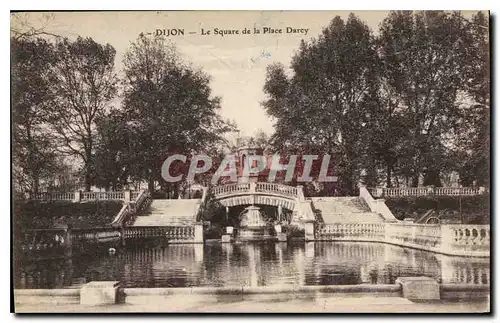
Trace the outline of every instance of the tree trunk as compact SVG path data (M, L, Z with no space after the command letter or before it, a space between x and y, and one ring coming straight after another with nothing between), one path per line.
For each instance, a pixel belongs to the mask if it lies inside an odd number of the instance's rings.
M39 178L38 171L36 170L34 170L32 176L32 193L33 193L35 197L39 190Z
M392 165L389 163L387 163L387 168L386 187L388 188L392 187L391 172L392 174Z
M92 152L93 146L91 129L87 130L87 146L85 150L85 191L89 192L91 190L92 180L92 165L93 161L92 156Z
M151 174L149 179L148 182L148 189L151 194L155 193L154 192L154 187L155 189L154 182L154 178L152 174Z
M88 192L91 190L91 177L89 168L87 167L86 171L85 172L85 180L84 178L85 186L85 191Z

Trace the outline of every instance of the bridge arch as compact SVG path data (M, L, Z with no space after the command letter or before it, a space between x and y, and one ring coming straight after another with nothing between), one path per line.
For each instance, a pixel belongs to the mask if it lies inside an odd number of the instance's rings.
M223 205L228 207L246 205L259 204L285 208L293 211L297 209L297 205L298 201L304 200L303 190L301 186L295 187L282 184L262 182L252 182L248 183L237 183L218 186L211 188L215 198Z
M258 204L284 208L292 211L295 217L303 219L314 219L314 214L311 207L311 202L305 199L302 186L296 187L282 184L262 182L251 182L249 183L238 183L222 185L213 187L212 191L214 198L227 207L246 205L253 205Z
M221 197L218 201L223 205L227 207L246 205L254 205L258 204L279 207L293 211L296 207L296 201L293 199L277 196L271 196L263 194L254 194L252 195L241 195Z

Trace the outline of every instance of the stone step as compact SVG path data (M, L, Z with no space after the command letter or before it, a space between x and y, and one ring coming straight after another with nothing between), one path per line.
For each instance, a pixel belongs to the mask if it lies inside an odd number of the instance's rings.
M133 226L157 226L180 225L192 225L195 221L195 216L199 207L200 199L156 199L151 202L149 207L142 216L137 217Z
M363 213L370 212L370 210L366 203L358 197L314 197L311 198L314 210L318 213L325 217L326 217L330 214Z

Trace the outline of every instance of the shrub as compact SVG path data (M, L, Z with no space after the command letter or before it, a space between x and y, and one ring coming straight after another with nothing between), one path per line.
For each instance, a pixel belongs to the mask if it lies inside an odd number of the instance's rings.
M121 209L123 204L117 201L99 201L82 203L60 202L21 201L16 201L14 204L13 220L16 227L23 229L30 228L50 228L59 225L66 225L76 228L85 228L106 226L110 224Z
M464 223L473 224L482 224L489 223L490 215L490 195L487 194L472 196L463 196L460 198L457 196L432 196L410 197L394 197L386 198L385 202L389 208L398 219L402 220L407 217L414 217L413 214L415 213L420 216L431 209L437 212L444 211L454 211L455 214L459 214L461 208Z

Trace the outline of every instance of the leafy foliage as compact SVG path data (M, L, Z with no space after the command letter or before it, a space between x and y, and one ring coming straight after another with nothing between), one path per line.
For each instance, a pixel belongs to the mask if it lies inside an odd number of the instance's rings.
M267 96L262 105L275 121L275 133L271 140L275 149L286 153L319 152L335 156L335 170L339 177L338 187L342 193L353 193L356 181L363 181L371 186L379 185L384 176L387 187L398 185L416 186L421 184L441 186L442 175L455 171L459 173L463 184L471 185L473 179L482 185L487 185L489 152L489 88L488 25L486 17L480 12L468 20L457 12L428 11L424 12L394 11L381 23L377 36L352 13L346 21L336 16L319 36L308 42L301 42L290 66L291 73L287 73L283 65L275 64L268 66L264 91Z
M443 211L451 211L457 213L455 220L460 221L460 209L463 215L464 224L488 224L490 221L490 211L489 194L474 196L463 196L459 198L452 196L413 197L388 198L384 201L397 218L402 220L406 217L414 217L414 214L420 216L429 210L434 210L438 212Z
M112 201L105 201L81 203L61 202L16 201L14 204L14 222L20 229L37 228L50 228L59 225L67 225L74 228L100 227L109 225L120 210L122 206L122 202Z
M226 209L219 201L215 199L215 195L213 194L212 190L208 190L204 203L200 206L198 218L202 221L208 221L221 223L225 223Z
M12 65L11 63L12 86L13 153L14 177L17 187L22 190L31 191L36 193L39 189L40 181L57 172L58 168L56 147L52 141L47 129L51 107L50 103L53 99L55 94L53 90L54 75L52 69L56 60L53 44L41 39L13 39L11 45Z
M94 161L96 130L96 119L103 114L110 100L115 96L117 79L114 69L115 50L110 44L104 45L96 43L93 39L79 37L73 43L66 38L56 44L57 63L55 67L56 83L58 89L51 123L61 153L78 158L83 162L83 170L86 191L90 190L93 181L92 174L95 170Z
M234 129L229 123L221 119L217 112L220 108L220 97L212 97L208 76L200 70L193 69L188 65L183 63L174 46L157 37L153 38L142 35L130 47L124 58L125 71L123 108L133 133L134 146L140 153L135 161L135 176L149 181L151 190L153 190L155 181L164 186L168 185L161 176L161 165L168 155L176 153L190 154L203 152L208 153L214 151L218 144L223 142L223 134ZM178 190L178 184L174 184L174 189Z

